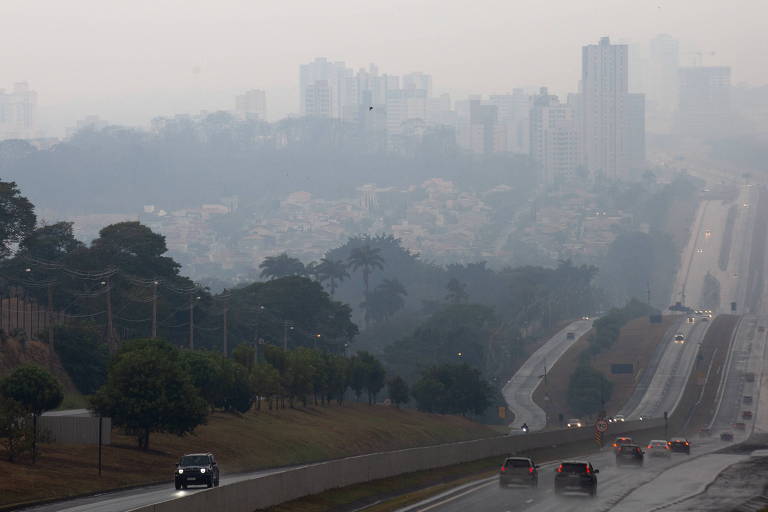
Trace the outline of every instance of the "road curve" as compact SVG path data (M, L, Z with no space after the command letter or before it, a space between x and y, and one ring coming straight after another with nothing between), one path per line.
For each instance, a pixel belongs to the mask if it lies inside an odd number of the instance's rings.
M543 345L523 364L502 389L502 393L509 408L514 414L514 424L517 428L525 422L532 431L545 429L547 420L545 412L533 400L533 394L540 382L545 370L548 371L557 361L578 339L592 328L592 319L588 320L580 320L573 322L556 334ZM574 333L573 339L568 339L568 333Z

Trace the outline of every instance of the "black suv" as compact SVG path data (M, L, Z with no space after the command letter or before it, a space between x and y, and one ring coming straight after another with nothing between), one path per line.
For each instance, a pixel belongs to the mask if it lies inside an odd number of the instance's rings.
M520 457L508 457L504 462L500 469L499 480L500 487L506 487L510 485L524 485L534 487L538 487L538 467L532 459Z
M667 442L672 452L686 453L686 454L690 455L690 443L686 439L682 438L674 438Z
M627 465L633 465L642 467L644 462L644 452L638 445L630 444L625 444L618 447L615 452L616 460L616 466L619 467Z
M210 453L184 454L176 465L176 470L174 475L175 485L175 489L185 489L190 485L205 485L209 488L213 486L219 486L219 470L214 455Z
M563 461L556 470L554 485L555 494L560 494L566 491L582 491L587 493L594 498L597 493L597 479L596 475L600 471L594 468L589 461Z

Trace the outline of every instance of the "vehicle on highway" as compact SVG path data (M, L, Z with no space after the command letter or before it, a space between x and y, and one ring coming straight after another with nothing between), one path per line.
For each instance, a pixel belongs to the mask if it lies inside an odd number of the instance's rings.
M175 486L177 490L182 488L186 490L189 485L204 485L208 487L219 486L219 469L214 456L212 453L198 453L183 455L177 464L174 476Z
M701 322L707 322L709 321L709 317L707 316L702 316L701 318Z
M747 395L743 396L743 403L746 404L752 404L753 402L753 397L750 395Z
M620 436L622 437L617 437L614 441L612 445L615 451L618 451L621 446L626 445L631 445L635 444L632 438L627 436Z
M632 444L626 444L618 447L615 453L617 467L627 466L629 465L642 467L644 460L644 452L638 445Z
M690 456L690 444L688 440L684 438L673 438L669 441L669 445L671 452L676 453L685 453Z
M499 476L499 483L500 487L508 487L514 485L522 485L532 487L538 487L538 467L531 458L519 457L508 457L501 466Z
M647 447L647 451L651 457L667 457L667 458L671 456L671 450L667 440L651 440Z
M720 433L720 439L723 441L733 441L734 437L733 433L728 431Z
M690 315L687 319L687 322L692 324L695 323L695 317L691 316Z
M624 415L618 414L613 417L613 422L618 423L625 422L626 419Z
M685 337L683 334L679 333L674 336L674 343L677 344L684 344L685 342Z
M561 494L567 491L576 491L585 492L594 498L597 493L597 479L596 475L600 471L594 468L589 461L563 461L556 469L554 484L555 494Z
M746 429L746 424L742 422L738 422L733 424L733 428L736 430L743 431Z
M575 418L570 418L572 419L568 419L566 424L566 428L580 428L584 426L584 424L581 419Z
M748 410L744 410L746 411L742 411L742 418L745 419L752 419L753 415L752 411Z

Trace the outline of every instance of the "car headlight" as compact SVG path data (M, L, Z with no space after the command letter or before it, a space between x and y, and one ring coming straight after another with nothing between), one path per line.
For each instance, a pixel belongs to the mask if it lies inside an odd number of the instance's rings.
M206 472L206 469L205 468L201 468L200 470L201 474Z
M178 469L178 473L181 474L185 473L184 472L184 470L182 469Z

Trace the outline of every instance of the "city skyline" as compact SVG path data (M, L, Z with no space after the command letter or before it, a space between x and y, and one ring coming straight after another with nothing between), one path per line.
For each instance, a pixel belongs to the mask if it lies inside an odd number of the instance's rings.
M499 94L523 87L533 92L543 85L559 96L573 90L580 71L576 58L580 47L606 34L617 42L644 42L660 33L669 33L682 41L681 66L698 60L707 65L732 65L734 83L747 82L759 84L768 82L764 69L750 65L754 48L764 47L764 32L746 30L760 19L753 10L737 8L740 1L725 7L689 2L655 5L601 1L588 11L561 0L545 7L529 1L511 6L491 2L488 9L465 10L454 4L427 1L417 5L403 4L409 15L401 20L397 6L360 6L337 0L328 5L260 3L258 10L243 2L227 2L229 9L215 9L174 2L162 7L145 1L107 7L93 1L81 0L62 6L46 1L38 12L31 13L23 2L8 0L0 8L2 18L17 20L0 34L0 53L8 83L26 81L41 95L40 114L52 136L90 114L117 124L145 126L152 117L231 108L232 97L254 87L268 92L270 121L297 112L296 66L318 55L341 59L356 69L373 62L397 76L422 69L434 76L435 96L448 91L456 99L472 93ZM180 29L172 41L165 37L168 25ZM50 34L63 36L55 46ZM426 23L437 16L441 24ZM706 37L697 29L707 25Z

